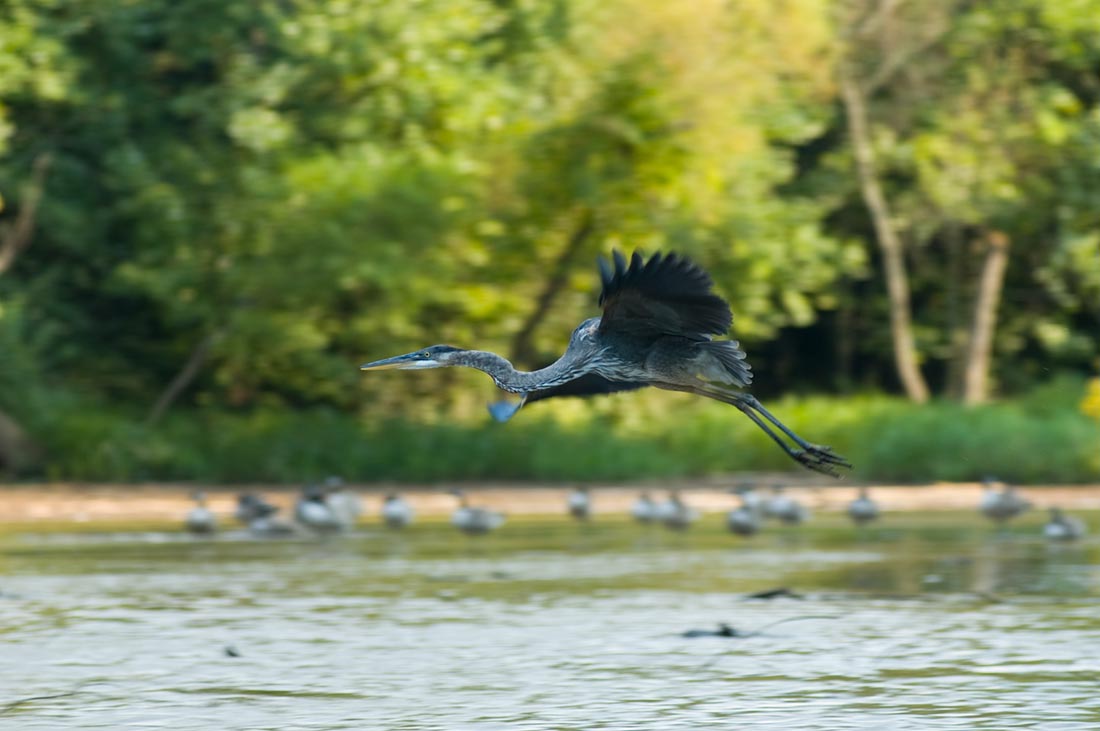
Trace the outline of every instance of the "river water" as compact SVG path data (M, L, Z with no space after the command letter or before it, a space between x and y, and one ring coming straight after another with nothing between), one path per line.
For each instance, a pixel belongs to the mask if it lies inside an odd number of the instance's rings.
M1002 534L966 515L888 515L880 527L856 532L834 515L799 529L774 529L749 541L726 535L716 515L682 535L608 519L581 526L545 519L513 519L495 535L469 539L439 521L394 534L377 528L330 540L255 541L234 533L200 541L171 532L9 531L0 537L0 729L660 729L1100 729L1100 543L1050 546L1037 537L1038 519ZM751 637L684 637L685 629L714 629L722 621ZM746 593L787 585L801 596L754 601Z

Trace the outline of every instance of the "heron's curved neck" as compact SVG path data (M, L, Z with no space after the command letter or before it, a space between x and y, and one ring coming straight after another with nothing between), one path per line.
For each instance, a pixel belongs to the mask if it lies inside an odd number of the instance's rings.
M517 370L506 358L491 352L474 350L457 353L450 359L450 365L470 367L486 372L501 389L514 393L524 393L549 388L572 380L579 375L577 358L567 354L545 368L529 372Z

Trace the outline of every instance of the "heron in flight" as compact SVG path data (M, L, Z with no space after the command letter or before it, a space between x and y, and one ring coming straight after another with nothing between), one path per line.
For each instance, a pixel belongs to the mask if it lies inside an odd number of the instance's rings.
M520 396L517 404L503 402L491 405L489 410L498 421L509 420L525 403L560 396L583 396L652 387L695 394L730 404L746 415L791 457L811 470L838 477L836 467L851 468L850 463L827 447L808 443L777 419L752 395L739 390L752 384L752 371L737 341L713 339L727 334L733 321L728 302L712 292L713 281L705 271L686 258L673 253L652 255L647 261L636 251L629 262L616 250L610 263L600 258L602 316L585 320L573 331L567 351L550 366L530 372L517 370L505 357L489 352L436 345L408 354L364 364L362 370L438 368L452 366L472 367L488 374L500 389Z

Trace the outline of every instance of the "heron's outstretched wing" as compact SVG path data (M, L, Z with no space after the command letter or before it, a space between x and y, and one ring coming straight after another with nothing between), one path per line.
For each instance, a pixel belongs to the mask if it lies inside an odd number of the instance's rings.
M622 254L615 251L612 265L600 258L602 289L599 302L604 311L599 326L602 333L619 332L642 337L675 335L706 340L711 336L725 334L731 326L732 318L728 302L711 292L713 282L708 274L688 259L673 253L667 255L655 254L646 261L635 251L628 266Z

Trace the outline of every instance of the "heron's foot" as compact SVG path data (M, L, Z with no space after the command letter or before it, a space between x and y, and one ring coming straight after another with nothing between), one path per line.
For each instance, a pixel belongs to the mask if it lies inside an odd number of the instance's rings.
M522 405L522 401L518 404L504 400L488 404L488 410L491 416L498 422L503 423L509 421L519 410Z
M505 422L509 420L522 408L526 401L528 394L522 393L517 401L513 402L506 399L488 404L488 409L493 418L499 422Z
M836 468L841 467L851 470L852 466L848 460L833 452L830 447L810 444L805 450L794 450L791 454L794 459L807 468L836 478L841 477Z

